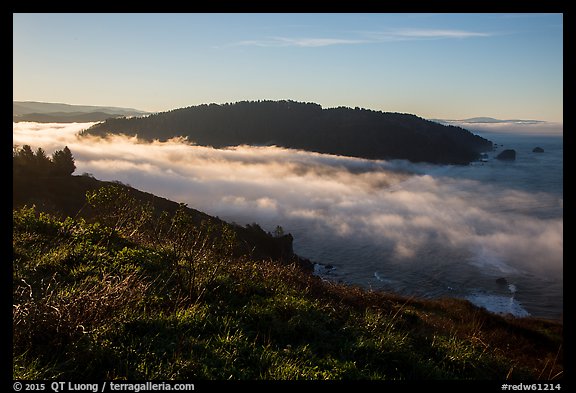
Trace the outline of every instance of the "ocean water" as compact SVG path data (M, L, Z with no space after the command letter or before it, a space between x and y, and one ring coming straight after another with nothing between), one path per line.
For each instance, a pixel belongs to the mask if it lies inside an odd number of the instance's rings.
M326 278L370 288L429 298L446 297L464 298L479 306L497 313L558 319L563 315L563 239L563 136L518 135L476 132L498 144L496 150L489 153L485 162L475 162L468 166L448 166L427 168L424 172L445 184L454 184L452 191L463 203L458 205L459 212L450 212L450 206L444 206L445 214L466 214L468 210L480 209L511 225L483 228L480 220L470 224L476 240L471 242L432 241L418 248L413 255L401 261L395 259L389 246L373 238L342 241L326 236L319 240L304 227L296 226L296 252L322 263L316 266L316 273ZM502 161L494 158L504 149L514 149L518 153L515 161ZM542 147L545 153L535 153L531 150L537 146ZM531 247L532 241L543 247ZM523 225L531 227L522 229Z
M498 144L485 160L466 166L415 164L400 160L378 161L336 156L272 147L241 147L218 150L194 145L181 140L148 143L120 136L103 139L77 136L78 132L94 123L63 124L13 123L13 144L29 144L34 149L41 146L48 154L67 145L75 156L76 174L88 173L101 180L119 181L144 191L168 198L229 221L244 225L254 223L271 232L279 225L294 237L294 252L316 263L316 273L324 278L372 289L428 298L459 297L497 313L558 319L563 313L563 136L474 131ZM494 159L499 152L508 148L517 150L516 160L508 162ZM531 152L537 146L544 148L544 153Z

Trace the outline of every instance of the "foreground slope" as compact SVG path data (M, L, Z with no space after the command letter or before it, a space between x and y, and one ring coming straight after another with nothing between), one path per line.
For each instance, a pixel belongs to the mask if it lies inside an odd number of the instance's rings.
M217 147L233 146L242 144L257 145L275 145L324 153L375 159L402 159L447 164L465 164L477 159L480 153L492 149L491 142L459 127L443 125L408 114L382 112L363 109L339 108L324 109L318 104L289 101L266 101L250 102L245 101L232 104L219 105L215 104L194 106L155 114L144 117L127 119L123 118L109 119L86 130L87 134L102 135L109 133L137 135L141 138L165 140L177 136L184 136L195 143Z
M60 183L50 191L39 191L38 179L14 181L13 248L13 379L132 379L143 380L166 379L190 380L211 379L382 379L386 380L473 379L560 380L563 375L562 323L537 319L496 316L461 299L423 300L403 297L327 282L311 274L298 263L238 252L238 234L181 205L170 211L171 201L150 205L150 195L117 184L101 183L94 179L70 176L71 182L47 178L42 181ZM78 195L84 186L87 195L77 201L56 197L60 193ZM84 207L79 214L63 214L71 205ZM38 208L22 207L36 202ZM81 180L93 187L75 183Z

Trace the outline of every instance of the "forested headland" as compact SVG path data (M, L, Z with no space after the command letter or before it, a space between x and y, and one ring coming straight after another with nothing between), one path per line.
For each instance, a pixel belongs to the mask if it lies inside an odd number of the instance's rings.
M316 152L373 159L404 159L416 162L426 162L442 164L466 164L479 158L481 152L492 150L492 142L459 127L444 125L410 114L392 113L356 108L341 107L324 109L318 104L285 100L281 101L244 101L228 104L205 104L158 113L143 117L109 119L86 130L85 134L102 135L109 133L135 135L146 140L165 140L179 136L187 137L189 141L202 145L221 147L240 145L273 145Z

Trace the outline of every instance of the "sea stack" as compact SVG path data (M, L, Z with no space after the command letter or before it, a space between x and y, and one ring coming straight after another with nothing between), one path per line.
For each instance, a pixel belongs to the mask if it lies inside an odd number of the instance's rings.
M516 156L516 151L512 149L505 149L507 150L503 150L496 158L500 160L515 160Z

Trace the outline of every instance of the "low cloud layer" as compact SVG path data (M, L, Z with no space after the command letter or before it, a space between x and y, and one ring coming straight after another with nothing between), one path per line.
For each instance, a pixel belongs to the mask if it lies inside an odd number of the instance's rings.
M536 135L559 136L563 135L563 123L534 120L524 120L520 119L510 120L503 120L484 118L474 118L476 119L456 120L434 120L444 124L459 126L474 132L497 133L502 133L520 135Z
M48 154L67 145L75 157L77 169L75 174L90 173L100 180L117 180L139 189L171 199L225 219L243 224L257 222L269 231L279 224L296 237L295 245L305 251L310 245L331 244L335 247L352 248L371 244L387 253L379 257L396 264L426 261L426 249L450 248L462 253L462 262L503 273L510 272L562 276L563 240L562 198L545 192L535 193L483 183L479 180L462 175L467 168L447 166L419 165L403 161L376 161L320 154L274 147L253 147L243 146L221 150L197 146L175 139L165 142L144 143L135 138L120 136L105 138L76 136L78 132L90 124L57 124L14 123L13 140L14 145L30 144L34 150L41 146ZM560 213L540 217L532 212L543 207Z

